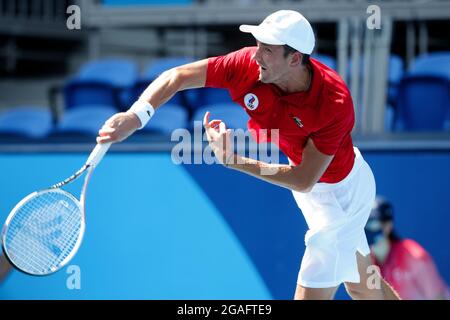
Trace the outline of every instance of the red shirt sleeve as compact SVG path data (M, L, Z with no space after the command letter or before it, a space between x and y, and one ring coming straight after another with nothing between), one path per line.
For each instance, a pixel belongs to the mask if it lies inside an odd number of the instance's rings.
M346 136L350 135L354 125L355 120L354 111L352 100L348 93L329 92L324 94L323 100L321 103L319 117L324 120L319 121L324 124L315 132L311 136L312 140L319 151L328 155L335 155L344 139Z
M255 47L246 47L240 50L221 56L208 58L207 74L205 86L207 87L226 88L231 90L235 90L240 87L245 87L245 84L253 80L255 76L258 77L258 70L255 62L252 57L256 49Z

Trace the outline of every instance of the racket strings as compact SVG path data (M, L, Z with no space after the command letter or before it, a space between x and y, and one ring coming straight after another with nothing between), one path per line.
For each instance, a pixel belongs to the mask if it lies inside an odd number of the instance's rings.
M22 204L16 212L8 228L5 242L7 251L9 256L18 267L25 271L36 274L44 274L55 270L67 257L71 253L77 242L82 228L81 218L82 213L75 199L61 190L51 190L38 195Z
M15 241L17 248L11 247L12 252L22 252L23 263L29 264L33 269L42 267L47 268L56 264L59 259L64 259L67 253L58 248L65 248L70 249L70 245L71 239L66 239L69 243L69 247L59 238L63 230L68 228L69 224L64 225L55 221L47 220L43 220L42 215L46 213L45 219L52 219L52 212L59 211L58 203L58 199L53 196L50 205L40 204L39 206L38 201L30 202L29 208L24 206L24 210L28 210L32 213L24 222L22 233L17 231ZM59 217L58 221L61 222L60 215ZM29 223L34 219L34 223ZM28 216L25 213L23 217ZM18 226L20 227L20 221Z

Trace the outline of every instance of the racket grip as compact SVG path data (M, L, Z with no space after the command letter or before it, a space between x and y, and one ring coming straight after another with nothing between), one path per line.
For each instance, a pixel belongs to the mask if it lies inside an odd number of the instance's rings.
M86 163L88 165L94 166L94 167L98 165L99 161L100 162L111 145L111 143L105 143L103 144L97 144L96 146L91 153Z

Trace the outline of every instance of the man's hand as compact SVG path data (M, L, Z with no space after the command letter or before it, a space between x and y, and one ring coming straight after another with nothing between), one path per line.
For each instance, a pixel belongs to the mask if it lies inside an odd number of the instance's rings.
M204 117L203 122L209 144L216 157L221 164L227 165L233 162L234 149L233 151L230 137L231 131L226 129L225 123L220 120L215 120L209 121L210 111L206 112Z
M140 126L140 121L138 117L132 112L124 112L120 113L117 113L107 120L103 126L99 131L99 135L97 138L97 143L115 142L119 142L125 139L137 130Z

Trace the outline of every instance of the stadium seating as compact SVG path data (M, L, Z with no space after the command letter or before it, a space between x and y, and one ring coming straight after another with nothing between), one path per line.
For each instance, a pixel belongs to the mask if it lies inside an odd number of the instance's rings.
M401 57L397 55L392 54L389 58L388 71L388 96L392 90L393 99L395 99L396 90L396 86L399 84L400 80L404 73L404 63ZM353 60L349 59L347 67L347 83L349 83L351 72L352 65L352 61ZM361 78L364 72L364 57L362 57L360 63L359 70Z
M162 73L167 70L192 62L193 60L192 58L180 57L168 57L166 58L161 58L153 60L146 68L143 73L143 78L153 80Z
M113 106L95 105L85 105L73 109L67 110L59 123L53 133L55 135L74 135L88 136L93 138L97 136L99 130L103 125L105 121L118 111Z
M385 132L391 132L394 130L394 126L395 118L394 120L395 114L395 108L391 105L388 102L385 107L385 115L384 120L385 118L384 127Z
M202 88L190 90L186 90L186 95L188 106L193 114L198 109L202 107L210 105L214 105L226 103L233 103L232 99L227 89L217 88L212 88L208 87L206 88Z
M417 57L412 64L408 73L410 75L424 75L441 76L450 79L450 52L436 52L432 53L426 54Z
M74 80L67 83L64 89L65 103L65 109L67 110L92 104L101 105L111 105L120 110L120 104L119 91L112 86L103 82L95 81L82 81Z
M450 52L436 52L417 57L411 66L406 76L402 78L399 88L395 127L398 130L421 131L437 131L449 129L450 99Z
M52 129L52 118L50 110L46 108L35 106L23 106L19 107L9 108L0 112L0 135L4 137L12 137L38 139L44 138L49 134Z
M170 104L168 103L158 109L154 116L142 130L142 132L153 132L162 134L169 135L175 130L181 128L188 128L188 113L186 109L182 106L175 104Z
M102 60L94 61L85 64L77 74L65 84L64 88L65 108L68 109L81 106L94 104L99 105L113 106L119 110L123 109L125 104L131 99L127 96L130 88L136 80L138 76L138 70L137 66L134 62L124 59L106 59Z
M395 126L396 130L421 131L438 131L446 129L450 103L449 81L446 77L413 75L404 77L400 83L396 115Z
M397 101L398 89L399 84L401 79L404 74L404 63L401 57L397 55L391 55L390 57L388 71L388 88L387 97L388 103L395 106Z
M198 90L198 96L196 102L198 107L199 106L212 105L222 103L231 103L232 101L231 97L227 89L217 88L202 88Z

